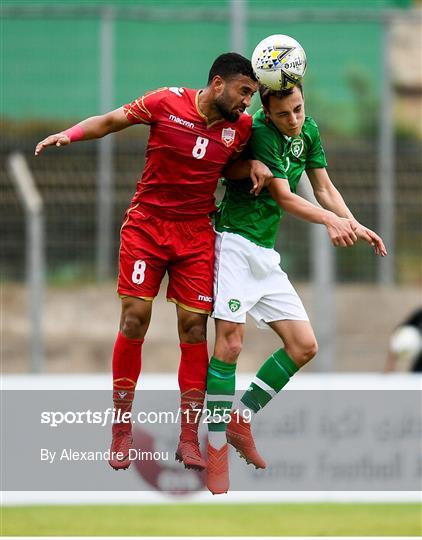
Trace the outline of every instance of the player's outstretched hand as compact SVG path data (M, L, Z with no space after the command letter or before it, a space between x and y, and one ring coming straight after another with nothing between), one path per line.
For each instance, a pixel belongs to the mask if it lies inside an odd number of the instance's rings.
M331 218L326 225L329 236L331 241L334 246L339 247L346 247L351 246L355 244L358 238L355 231L357 227L353 220L346 218L341 218L336 215L333 212Z
M373 231L357 222L356 221L357 227L355 232L358 238L363 240L370 244L374 249L375 254L384 257L388 254L385 246L380 236L379 236Z
M251 194L258 196L264 186L268 184L273 177L274 176L270 169L263 163L257 160L251 160L250 177L252 181L253 187L251 190Z
M56 146L64 146L70 144L70 138L66 134L62 133L57 133L50 136L41 141L36 145L35 152L36 156L40 154L46 147L55 145Z

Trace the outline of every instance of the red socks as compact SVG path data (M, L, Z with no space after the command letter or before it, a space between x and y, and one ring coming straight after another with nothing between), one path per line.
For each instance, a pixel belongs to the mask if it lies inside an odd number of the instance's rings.
M181 440L197 440L198 427L201 415L198 411L202 411L205 394L208 363L208 356L207 341L194 344L180 343L181 359L179 367L178 378L181 397ZM125 412L131 411L136 385L141 369L141 355L143 340L126 338L120 331L115 342L112 366L113 376L113 400L116 411L121 410L120 415ZM131 424L127 424L129 429ZM187 409L190 413L186 414Z
M144 340L134 339L129 339L119 332L115 343L112 363L113 381L113 400L116 411L121 410L120 416L123 412L131 411L136 385L141 369L141 355L142 345Z
M206 386L206 381L208 366L208 356L207 341L194 344L180 343L181 359L178 374L178 379L181 396L181 440L197 440L198 428L204 401Z

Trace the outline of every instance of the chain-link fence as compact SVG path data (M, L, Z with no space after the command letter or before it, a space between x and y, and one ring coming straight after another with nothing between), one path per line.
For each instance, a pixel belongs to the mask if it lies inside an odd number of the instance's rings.
M92 142L77 144L63 150L46 152L41 158L30 157L37 137L33 136L24 141L13 139L3 142L2 163L10 151L17 147L24 150L45 203L47 242L47 264L49 277L57 281L72 278L90 278L95 274L96 254L96 144ZM396 271L400 282L416 282L420 260L421 216L420 185L422 159L417 143L410 144L403 142L397 146L397 194L395 200L395 226L397 237ZM330 143L326 145L330 173L357 218L371 228L377 229L379 196L376 178L376 147L373 142L348 141L344 143ZM124 212L133 194L136 181L141 172L146 142L147 128L135 128L140 136L131 138L118 136L115 159L116 179L113 195L112 259L117 264L119 230ZM23 279L25 266L25 229L24 214L6 171L2 168L0 177L2 188L0 220L4 276L9 279ZM277 245L282 255L284 268L298 280L308 280L310 276L310 225L286 215L283 219ZM376 259L366 244L358 244L351 250L337 250L337 280L345 282L371 282L376 280Z

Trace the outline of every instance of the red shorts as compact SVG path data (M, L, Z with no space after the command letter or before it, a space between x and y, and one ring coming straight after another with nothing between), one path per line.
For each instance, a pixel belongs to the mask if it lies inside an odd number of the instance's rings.
M122 226L119 259L118 293L122 296L131 296L151 300L157 295L165 272L170 276L167 291L167 299L189 310L209 313L212 309L215 235L209 217L185 221L176 221L164 220L148 212L139 203L128 209Z

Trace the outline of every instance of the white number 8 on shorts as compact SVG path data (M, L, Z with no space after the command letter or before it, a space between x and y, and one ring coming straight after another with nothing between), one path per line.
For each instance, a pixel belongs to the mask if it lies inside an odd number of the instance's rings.
M141 260L137 260L134 264L134 269L132 275L132 279L133 283L138 284L138 285L144 282L145 276L146 265L145 261Z

